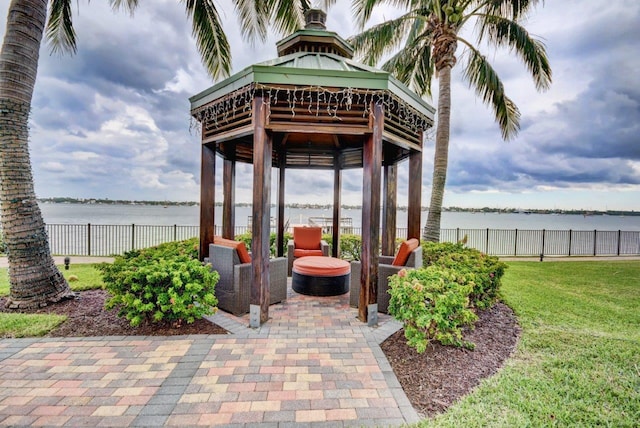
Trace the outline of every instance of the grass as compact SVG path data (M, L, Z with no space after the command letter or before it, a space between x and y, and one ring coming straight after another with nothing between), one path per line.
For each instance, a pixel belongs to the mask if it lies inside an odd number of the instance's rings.
M486 380L471 394L460 401L446 413L432 420L421 422L422 426L508 427L543 426L600 426L633 427L640 421L640 262L575 262L567 263L511 262L503 280L503 298L516 312L523 331L517 350L498 374Z
M43 336L66 320L67 316L59 315L35 314L14 314L0 313L0 338L12 338L35 337Z
M72 290L77 291L82 291L91 289L102 288L103 285L101 273L94 266L94 264L71 264L68 271L64 269L64 265L59 265L58 267L69 283ZM7 296L9 293L9 285L8 272L7 268L0 268L0 296ZM77 280L68 280L71 275L77 276Z
M0 338L40 337L44 335L66 320L65 316L41 314L17 314L0 313ZM71 264L69 270L65 270L63 266L58 266L65 277L69 282L71 289L75 291L81 291L91 289L102 288L103 284L101 274L92 264ZM5 296L9 294L9 287L8 272L5 267L0 270L0 296ZM77 280L69 280L71 275L75 275Z

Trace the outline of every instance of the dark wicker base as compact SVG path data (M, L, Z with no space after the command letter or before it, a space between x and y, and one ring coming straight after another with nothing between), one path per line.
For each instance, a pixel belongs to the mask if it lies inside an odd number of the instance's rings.
M317 296L333 296L345 294L349 291L350 277L350 273L339 276L311 276L298 273L294 271L292 274L292 288L295 292L306 295Z

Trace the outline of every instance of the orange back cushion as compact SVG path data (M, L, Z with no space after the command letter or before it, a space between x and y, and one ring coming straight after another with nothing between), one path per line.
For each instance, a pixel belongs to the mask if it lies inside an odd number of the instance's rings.
M412 251L419 247L419 242L416 238L412 238L408 240L401 243L399 250L393 261L391 265L398 266L404 266L406 263Z
M294 245L295 249L316 250L321 250L322 229L319 227L294 227L293 233Z
M237 251L238 256L241 263L249 263L252 261L250 255L247 250L246 246L244 242L227 239L223 238L219 236L214 236L214 244L223 246L233 248Z

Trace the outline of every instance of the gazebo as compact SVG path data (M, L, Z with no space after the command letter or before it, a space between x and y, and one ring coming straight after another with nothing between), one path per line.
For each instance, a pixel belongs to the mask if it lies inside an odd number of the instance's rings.
M409 163L408 192L408 238L420 238L422 159L423 132L433 126L434 108L386 72L352 61L353 47L336 33L327 31L325 25L326 13L315 9L306 12L306 27L277 42L278 58L250 66L191 98L191 116L201 124L202 159L201 169L200 258L204 259L214 238L215 174L215 155L223 158L223 198L222 233L224 238L234 239L235 174L237 162L253 164L252 280L250 314L250 325L255 328L268 320L269 300L269 245L271 210L271 173L274 166L279 170L277 193L277 252L282 255L284 242L285 174L287 169L321 169L334 171L333 224L332 256L337 257L339 245L342 170L363 167L361 290L359 298L359 318L365 323L377 309L378 254L392 255L395 250L397 195L397 164L407 158ZM381 189L382 171L384 171L384 193Z

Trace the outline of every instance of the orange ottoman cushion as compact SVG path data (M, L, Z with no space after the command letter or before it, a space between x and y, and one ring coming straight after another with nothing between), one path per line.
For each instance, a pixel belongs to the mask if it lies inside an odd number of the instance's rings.
M313 276L342 276L350 273L350 266L349 262L339 259L330 257L318 256L311 256L298 259L296 259L293 264L293 272L304 275Z

